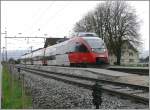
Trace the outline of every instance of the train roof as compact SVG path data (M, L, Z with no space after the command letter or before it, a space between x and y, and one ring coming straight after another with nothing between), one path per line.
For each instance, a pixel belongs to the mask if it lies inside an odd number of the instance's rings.
M75 34L75 36L82 37L97 37L99 36L95 33L91 32L79 32Z
M101 39L102 41L102 38L96 37L81 37L84 39Z
M49 46L54 45L61 42L68 40L70 38L65 38L67 37L63 38L46 38L46 43L45 41L44 48L45 48Z
M45 48L39 48L35 50L33 50L33 51L29 53L29 52L22 55L21 54L21 58L23 56L29 55L36 51L43 49Z
M44 48L39 48L37 49L32 51L31 53L42 49Z

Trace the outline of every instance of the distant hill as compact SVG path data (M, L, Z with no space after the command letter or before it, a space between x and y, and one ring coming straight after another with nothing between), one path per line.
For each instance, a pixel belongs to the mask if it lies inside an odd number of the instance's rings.
M21 55L22 55L28 52L28 50L9 50L7 53L8 60L10 58L17 59L21 57ZM2 58L3 60L3 55ZM4 54L5 54L5 53L4 52Z

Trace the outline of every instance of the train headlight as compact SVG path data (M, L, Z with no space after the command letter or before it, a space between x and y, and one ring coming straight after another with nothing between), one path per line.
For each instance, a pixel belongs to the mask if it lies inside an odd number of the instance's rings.
M107 49L103 48L99 51L101 52L105 52L106 50Z
M103 51L105 52L106 50L104 47Z
M92 48L92 52L94 52L101 53L106 51L106 49L104 48Z
M92 52L94 52L94 50L96 49L92 48Z

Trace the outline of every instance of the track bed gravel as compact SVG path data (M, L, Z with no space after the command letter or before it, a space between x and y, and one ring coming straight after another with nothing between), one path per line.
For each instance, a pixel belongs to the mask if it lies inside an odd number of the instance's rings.
M25 86L30 88L32 96L33 108L36 109L93 109L94 107L94 105L92 103L92 91L90 90L68 84L58 81L51 79L46 78L36 75L27 73L23 71L20 72L24 74L25 74ZM100 109L141 109L150 108L146 105L138 103L134 103L129 100L125 99L121 99L115 96L113 96L103 93L102 99L103 101L102 106L101 104Z

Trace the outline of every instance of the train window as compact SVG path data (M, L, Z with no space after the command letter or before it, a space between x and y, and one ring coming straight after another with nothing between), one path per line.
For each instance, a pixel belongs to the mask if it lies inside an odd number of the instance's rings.
M76 46L75 42L69 42L68 47L69 47L68 52L75 52L75 44Z
M129 56L133 56L133 53L131 52L130 51Z
M92 48L106 48L105 44L102 40L98 39L85 39L87 42L91 47Z
M88 52L88 50L86 46L82 44L76 44L75 51L78 52Z

